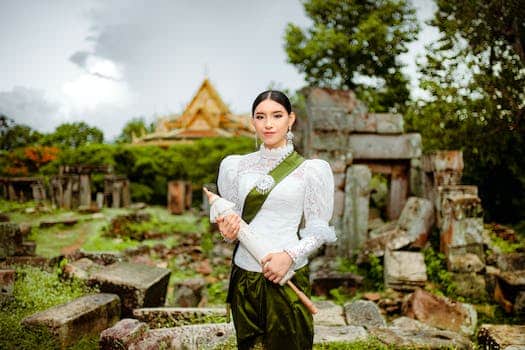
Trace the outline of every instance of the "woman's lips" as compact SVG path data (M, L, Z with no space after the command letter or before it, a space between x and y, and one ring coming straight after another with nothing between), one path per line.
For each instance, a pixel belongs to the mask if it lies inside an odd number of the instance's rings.
M263 134L266 136L274 135L276 133L274 132L264 132Z

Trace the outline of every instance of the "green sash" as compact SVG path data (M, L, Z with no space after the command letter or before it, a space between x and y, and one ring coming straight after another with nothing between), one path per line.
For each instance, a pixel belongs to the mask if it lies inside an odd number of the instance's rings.
M247 223L251 222L258 212L269 194L277 184L281 181L300 165L304 161L303 157L294 151L281 162L278 166L267 174L272 176L275 182L274 186L266 194L262 194L257 191L255 187L250 191L245 200L242 215L243 220Z

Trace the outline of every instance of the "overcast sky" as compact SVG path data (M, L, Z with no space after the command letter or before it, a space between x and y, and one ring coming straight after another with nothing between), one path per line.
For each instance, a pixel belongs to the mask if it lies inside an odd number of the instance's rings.
M299 0L276 0L266 1L244 0L210 1L200 0L157 0L153 1L121 0L102 1L94 0L0 0L0 112L12 118L18 123L28 125L42 132L50 132L61 123L82 120L103 130L107 141L119 134L124 124L133 117L145 116L148 121L154 120L155 116L180 112L190 100L206 74L234 113L248 113L253 98L272 83L279 87L294 90L305 85L304 78L293 66L287 63L283 45L283 38L286 24L292 22L302 27L308 26L309 21ZM438 36L436 30L422 23L433 15L435 6L432 0L413 0L423 29L417 42L411 44L409 53L402 58L408 66L406 70L417 86L415 59L424 52L424 45Z

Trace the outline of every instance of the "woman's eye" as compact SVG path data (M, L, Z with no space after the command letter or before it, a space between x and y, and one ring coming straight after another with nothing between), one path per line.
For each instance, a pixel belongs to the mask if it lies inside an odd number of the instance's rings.
M280 118L283 116L281 114L277 114L273 117Z
M261 120L259 119L263 119L265 117L261 115L256 115L255 118Z

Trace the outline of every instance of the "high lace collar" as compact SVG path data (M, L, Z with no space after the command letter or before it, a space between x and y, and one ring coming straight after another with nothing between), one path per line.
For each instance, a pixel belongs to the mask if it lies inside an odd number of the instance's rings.
M290 153L294 150L293 144L286 144L283 146L275 148L266 148L262 143L259 151L262 158L271 159L280 159L284 156Z

